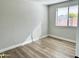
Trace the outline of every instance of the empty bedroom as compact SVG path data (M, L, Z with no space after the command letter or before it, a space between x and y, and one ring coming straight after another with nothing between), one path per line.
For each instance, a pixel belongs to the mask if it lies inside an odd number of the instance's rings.
M0 58L79 58L79 16L79 0L0 0Z

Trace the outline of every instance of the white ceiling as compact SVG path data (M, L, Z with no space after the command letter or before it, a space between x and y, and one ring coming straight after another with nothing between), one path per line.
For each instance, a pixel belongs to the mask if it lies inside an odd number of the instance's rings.
M68 0L33 0L31 1L36 1L47 5L52 4L63 2Z

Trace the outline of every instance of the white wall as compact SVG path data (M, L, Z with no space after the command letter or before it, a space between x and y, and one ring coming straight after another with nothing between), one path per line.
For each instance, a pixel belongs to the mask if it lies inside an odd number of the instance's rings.
M36 28L39 26L40 23L40 28L42 32L42 33L37 36L41 35L42 35L42 36L47 34L47 26L46 28L47 22L47 7L43 5L36 2L33 2L25 0L0 0L0 50L11 46L19 44L25 41L29 41L25 39L28 39L26 38L30 35L31 31L32 33L35 29Z
M77 34L76 45L76 56L78 56L79 58L79 27L77 30Z
M49 31L48 29L48 34L49 34L60 37L67 39L68 39L75 42L76 40L76 30L78 29L71 27L60 27L56 26L55 21L56 23L56 9L60 7L68 6L69 5L78 4L77 1L77 0L74 2L75 1L71 2L67 2L59 4L50 5L48 6L48 10L49 18L48 16L49 21L48 19L49 23L48 24Z
M78 18L78 26L76 34L76 56L78 56L79 58L79 17ZM79 7L79 1L79 0L78 1L78 7ZM79 12L79 9L79 8L78 9L78 11ZM78 12L78 15L79 16L79 13Z

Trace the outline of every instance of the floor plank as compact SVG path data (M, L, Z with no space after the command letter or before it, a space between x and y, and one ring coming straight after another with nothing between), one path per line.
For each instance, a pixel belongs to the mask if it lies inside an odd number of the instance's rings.
M68 42L63 40L56 39L51 37L47 37L42 39L41 39L31 43L23 46L21 47L16 48L5 52L3 53L10 55L5 57L7 58L74 58L75 54L75 43Z

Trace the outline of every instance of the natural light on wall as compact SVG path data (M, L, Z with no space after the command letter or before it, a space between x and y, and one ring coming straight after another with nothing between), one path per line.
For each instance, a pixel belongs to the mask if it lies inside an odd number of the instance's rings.
M57 9L56 14L56 26L69 26L76 27L77 26L78 16L78 5L74 5L72 6L65 7L59 8Z

